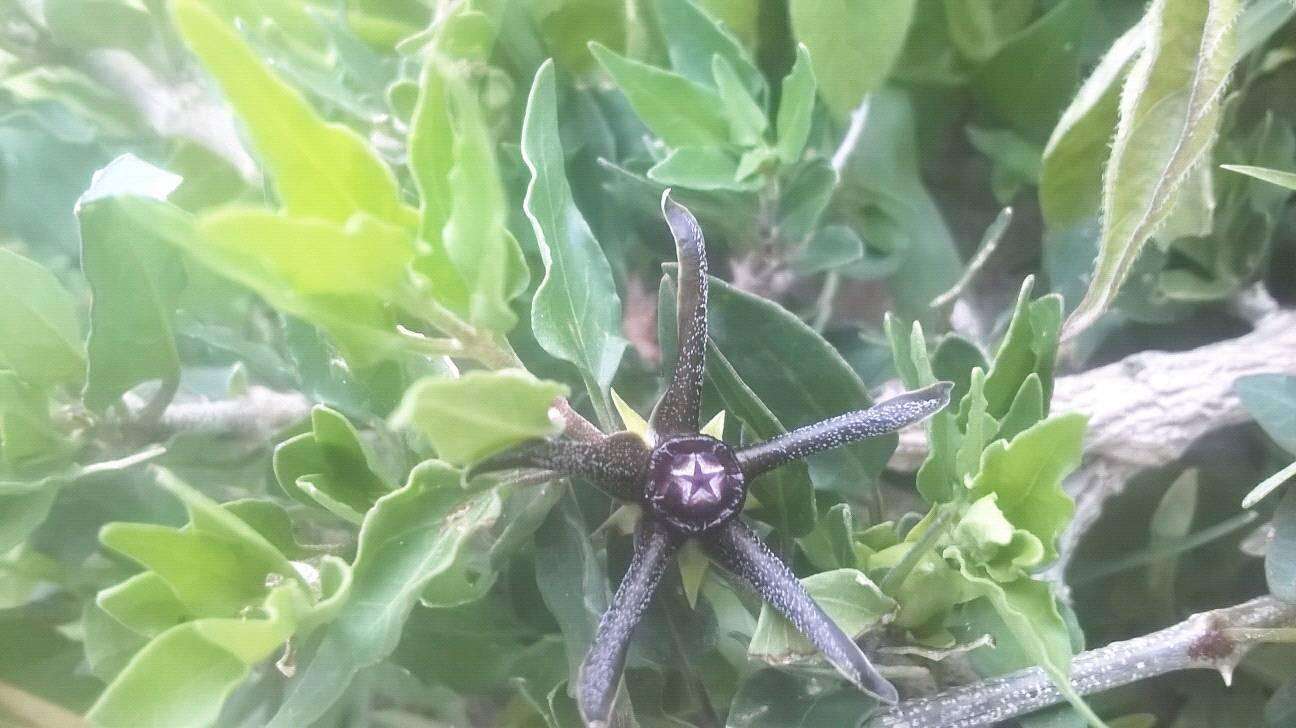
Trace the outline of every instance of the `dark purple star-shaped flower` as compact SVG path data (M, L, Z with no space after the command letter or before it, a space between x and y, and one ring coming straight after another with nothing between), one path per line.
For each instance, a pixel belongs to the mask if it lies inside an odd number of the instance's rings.
M948 405L951 383L942 382L886 400L868 409L847 413L738 450L699 431L707 332L708 281L704 239L696 218L666 192L662 199L662 210L675 241L679 266L679 285L677 297L679 358L667 388L650 416L648 442L633 433L570 432L551 440L527 443L474 465L472 474L516 468L541 469L584 478L618 499L640 504L646 511L637 528L633 559L601 622L578 677L577 699L582 717L591 728L606 726L634 629L645 612L671 557L685 540L695 537L711 559L753 590L806 636L838 672L861 690L891 704L898 698L895 688L879 674L852 638L843 633L806 591L788 566L739 518L751 480L787 462L856 441L889 433L927 418Z

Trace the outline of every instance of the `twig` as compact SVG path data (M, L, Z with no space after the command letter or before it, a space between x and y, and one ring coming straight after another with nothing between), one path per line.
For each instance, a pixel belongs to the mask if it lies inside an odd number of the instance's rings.
M199 400L174 402L153 422L138 419L128 414L129 427L135 428L144 434L160 438L183 432L218 434L251 440L267 438L308 416L312 405L306 397L298 393L280 392L254 384L241 396L219 400ZM127 405L129 414L137 410L128 394Z
M1296 607L1266 596L1232 607L1197 614L1179 624L1154 633L1082 653L1073 659L1071 683L1081 695L1096 693L1158 675L1185 669L1212 669L1220 672L1226 683L1231 681L1232 671L1251 648L1287 633L1269 631L1296 626ZM973 728L987 726L1064 701L1043 670L1034 667L990 680L949 690L936 696L905 701L879 714L868 723L869 728Z

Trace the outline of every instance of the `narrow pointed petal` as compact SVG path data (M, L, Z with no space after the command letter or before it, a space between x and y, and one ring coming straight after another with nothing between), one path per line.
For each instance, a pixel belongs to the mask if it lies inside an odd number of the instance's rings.
M868 409L851 412L791 431L783 435L738 451L737 457L745 477L749 480L786 462L857 441L890 433L928 418L948 405L952 382L939 382L927 387L902 394L879 403Z
M637 531L634 557L607 611L602 617L592 644L583 662L579 673L577 699L582 718L590 728L602 728L607 724L624 666L633 631L643 616L671 558L683 539L643 518Z
M559 476L584 478L614 497L624 500L639 500L641 484L646 470L649 452L647 445L637 436L623 431L594 442L579 441L562 438L529 442L489 457L471 466L466 474L469 479L484 474L506 470L521 469L549 470Z
M893 704L898 701L897 691L874 667L855 642L839 628L806 591L794 574L780 558L771 552L754 531L739 519L735 520L702 541L703 547L715 562L743 581L785 618L815 646L838 672L861 690L886 703Z
M677 318L678 360L667 389L652 413L650 423L659 440L681 434L696 434L699 428L707 332L708 277L704 238L698 222L686 208L673 200L668 189L662 196L661 208L675 241L679 267L676 304Z

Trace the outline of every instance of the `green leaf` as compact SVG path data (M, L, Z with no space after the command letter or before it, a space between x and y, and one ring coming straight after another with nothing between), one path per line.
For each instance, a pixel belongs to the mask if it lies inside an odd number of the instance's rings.
M793 537L804 535L813 529L817 515L814 492L806 465L795 461L752 481L750 493L760 505L749 509L750 515L769 523L781 532ZM720 395L726 410L733 413L758 440L765 440L785 434L788 430L751 389L727 358L713 342L708 342L708 358L707 377ZM667 300L674 301L673 292Z
M415 212L403 203L394 175L358 134L343 125L325 122L301 95L271 73L253 51L225 22L197 0L177 0L170 8L183 38L219 83L224 94L246 126L251 140L272 178L284 209L290 214L345 224L358 211L407 230L415 226Z
M119 157L97 174L75 209L81 226L81 265L93 295L88 343L88 370L84 398L87 406L97 412L118 401L122 394L141 383L158 379L164 393L179 384L180 362L174 335L174 313L185 282L183 266L175 250L163 239L193 236L193 220L164 199L181 179L128 155Z
M727 150L717 147L682 147L672 151L646 173L649 178L664 185L695 190L754 190L755 185L738 181L738 159Z
M244 608L265 598L267 577L273 574L285 579L299 580L297 573L282 554L259 534L221 506L166 471L158 469L156 482L185 505L191 522L184 530L151 524L111 523L102 530L100 538L104 544L158 574L190 613L199 617L228 617L236 615Z
M712 340L740 377L783 425L790 429L872 405L866 388L839 353L801 320L773 302L738 290L723 281L711 278L709 320ZM895 434L849 445L807 458L810 475L817 489L857 494L871 486L884 467L897 442ZM726 408L746 421L743 414L726 401Z
M358 524L376 500L390 491L386 482L372 470L358 431L342 414L318 404L311 412L312 430L293 437L276 446L273 457L273 468L277 481L287 495L307 505L324 505L325 509L334 510L325 503L341 506L337 514Z
M841 629L855 639L880 623L883 618L895 610L895 602L880 591L876 585L857 569L842 568L812 575L800 580L807 591ZM748 649L750 657L775 665L784 665L813 657L819 654L812 644L785 619L764 604Z
M1044 139L1053 128L1060 112L1070 99L1079 79L1079 63L1083 37L1095 0L1063 0L1036 21L1008 39L974 75L975 92L988 110L1008 122L1032 139Z
M821 228L810 238L808 243L792 262L797 271L803 275L835 270L860 260L864 255L864 244L856 232L847 226L837 225L829 225Z
M95 600L98 607L122 625L147 638L153 638L173 627L192 618L192 613L179 599L163 577L152 571L146 571L100 591Z
M10 368L24 381L39 386L76 383L84 376L85 363L75 302L52 273L38 264L5 248L0 248L0 367Z
M1293 462L1267 478L1250 491L1244 498L1242 502L1242 508L1250 508L1291 479L1296 476L1296 462Z
M969 389L964 401L969 403L969 412L964 429L964 435L959 445L956 458L957 473L960 479L973 475L979 470L982 453L987 445L994 440L1000 424L987 413L988 404L985 397L985 376L979 367L972 370Z
M718 54L712 61L712 70L729 126L731 141L742 146L753 146L763 141L764 134L769 124L765 113L743 84L742 80L731 64Z
M825 515L816 523L813 531L797 540L806 556L817 569L824 571L841 568L855 568L859 565L856 550L855 521L848 503L840 503L831 507Z
M342 226L326 220L290 217L254 208L230 207L206 215L198 221L197 235L169 239L211 270L254 290L274 307L323 327L335 338L347 359L356 367L368 366L387 358L403 345L384 302L404 296L407 264L413 259L413 240L405 230L359 213Z
M199 218L199 230L205 244L192 252L251 288L260 289L272 282L305 296L335 294L369 295L385 300L394 299L403 281L406 268L413 256L413 245L407 231L365 215L357 215L339 226L330 221L287 216L255 208L226 208Z
M500 513L499 495L494 491L473 495L460 487L460 472L442 463L429 460L412 470L407 485L381 498L367 515L360 532L357 554L352 566L353 581L349 598L332 621L322 628L321 643L287 686L281 708L266 725L273 728L292 728L313 723L339 699L359 670L378 663L395 650L406 620L427 583L453 567L464 545L480 530L492 527Z
M778 155L784 162L790 164L798 160L803 152L812 126L815 96L817 84L809 52L804 43L798 43L796 59L789 74L782 80L781 93L776 122Z
M505 227L507 206L496 158L495 143L483 115L481 101L461 69L434 53L425 63L410 138L410 162L421 201L420 234L431 250L420 255L415 268L430 279L432 295L475 325L495 331L508 331L517 323L508 303L518 292L512 280L521 252Z
M953 487L960 483L956 472L957 454L962 436L954 414L947 408L929 418L927 425L929 448L928 455L918 472L916 482L919 492L928 503L949 501L954 493ZM907 335L899 320L888 313L884 320L884 328L892 348L896 369L907 389L916 389L936 382L921 325L916 321Z
M468 464L518 442L557 434L562 429L549 414L556 398L567 395L568 389L559 383L538 379L524 370L481 371L476 369L458 378L425 378L411 386L392 418L393 427L413 426L426 435L442 458L456 464Z
M611 599L605 567L601 564L587 534L588 529L570 486L565 486L563 498L535 535L537 585L544 603L561 631L566 646L569 674L576 675L592 640L597 626Z
M1198 507L1198 473L1196 469L1188 469L1174 480L1159 501L1149 521L1150 537L1148 543L1149 552L1175 544L1189 536ZM1168 608L1173 608L1174 586L1178 570L1178 559L1176 555L1154 561L1148 565L1148 593L1163 602Z
M1008 583L1002 583L978 574L957 548L947 548L945 557L954 559L958 564L969 594L984 597L989 601L1029 657L1046 672L1061 694L1095 726L1101 728L1104 724L1088 707L1070 684L1069 677L1072 648L1068 628L1059 613L1049 584L1024 577Z
M18 469L34 468L42 464L54 464L73 455L77 448L77 443L58 427L51 418L51 403L47 395L38 389L23 382L13 371L0 369L0 463Z
M627 344L621 336L621 310L609 264L575 202L565 172L563 148L559 136L554 67L550 62L538 69L528 100L522 133L522 156L532 176L523 205L534 229L546 271L533 300L531 324L537 340L546 352L576 365L596 400L602 400Z
M844 165L833 208L845 210L856 229L866 231L869 248L879 250L882 255L866 256L867 265L860 266L869 277L877 277L875 259L895 257L896 268L887 280L897 313L911 319L931 317L930 301L957 284L964 267L940 208L926 188L920 175L915 113L907 94L891 89L882 89L872 94L860 138Z
M1296 489L1288 489L1274 514L1273 521L1274 535L1265 555L1265 574L1270 591L1278 598L1290 603L1296 603Z
M1149 25L1149 43L1130 71L1121 98L1120 117L1104 177L1102 226L1099 255L1090 287L1063 329L1067 339L1089 326L1111 305L1144 245L1172 211L1184 179L1210 150L1219 125L1221 95L1234 62L1235 30L1239 6L1238 0L1214 0L1206 5L1198 0L1154 0L1143 22Z
M89 49L106 47L128 49L140 56L155 33L155 26L144 6L128 0L52 0L43 6L43 14L50 33L61 47Z
M744 89L754 95L764 90L764 78L752 61L750 55L738 40L713 16L712 9L691 0L658 0L655 4L659 23L664 30L664 38L673 71L692 81L708 86L713 84L713 61L718 58L735 70Z
M983 64L989 59L1006 43L1008 38L1021 31L1029 22L1034 10L1032 0L942 0L943 7L950 40L960 53L976 64Z
M752 672L740 683L729 712L727 727L732 728L815 728L823 726L855 726L877 706L876 700L853 688L842 684L827 684L821 679L798 675L778 669L768 668Z
M624 57L593 41L590 48L594 56L611 76L643 123L669 147L718 145L728 142L728 123L723 113L723 104L715 91L683 76ZM543 66L537 77L537 85L545 70Z
M998 506L1012 524L1033 534L1044 544L1047 561L1057 559L1056 540L1074 513L1074 502L1062 489L1062 479L1079 465L1087 421L1083 415L1070 413L1039 422L1005 444L1002 440L992 443L982 455L980 470L972 482L971 496L977 498L993 493L998 495Z
M47 478L32 482L0 482L0 551L7 552L24 541L47 517L59 490L69 481L59 478Z
M880 87L889 74L902 48L915 13L916 0L791 0L789 9L794 35L809 51L819 92L828 108L838 120L846 118L860 103L866 94Z
M1046 223L1051 230L1062 230L1078 225L1098 211L1101 199L1103 169L1109 156L1109 147L1117 122L1122 80L1147 42L1147 24L1142 22L1133 26L1118 38L1083 84L1055 126L1045 148L1040 175L1040 203Z
M215 721L226 698L249 674L252 666L272 655L294 632L298 613L308 600L300 584L290 583L273 589L267 596L263 608L265 618L213 618L196 620L172 627L135 654L95 703L86 717L95 724L107 728L173 728L209 726Z
M1224 169L1242 174L1271 183L1290 190L1296 190L1296 173L1246 165L1227 165L1220 165Z
M1277 374L1259 374L1240 378L1234 384L1234 388L1243 405L1270 438L1289 453L1296 455L1296 376Z
M1043 400L1046 404L1051 399L1053 375L1063 303L1060 295L1050 294L1032 301L1030 297L1034 284L1034 277L1027 277L1023 282L1008 329L997 350L986 380L986 394L989 414L997 419L1006 417L1017 395L1030 375L1037 374L1043 391ZM965 419L965 412L960 408L959 419Z

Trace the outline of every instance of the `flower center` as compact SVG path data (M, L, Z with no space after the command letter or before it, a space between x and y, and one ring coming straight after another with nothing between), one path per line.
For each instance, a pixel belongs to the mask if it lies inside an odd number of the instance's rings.
M645 502L655 514L679 531L692 535L704 532L727 521L740 511L746 494L745 483L732 449L720 440L703 435L687 435L670 439L658 446L650 456L648 479L645 485Z

